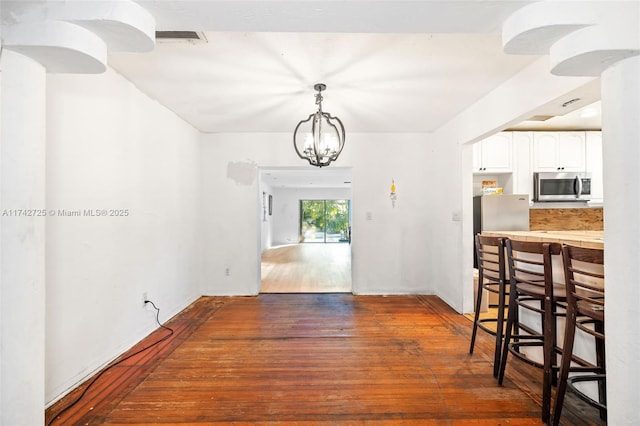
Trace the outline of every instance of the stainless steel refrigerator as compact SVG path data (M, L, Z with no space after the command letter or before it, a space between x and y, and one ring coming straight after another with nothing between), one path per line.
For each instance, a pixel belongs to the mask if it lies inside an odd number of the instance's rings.
M473 200L474 236L483 231L529 231L529 194L518 194L510 195L500 194L498 195L491 195L475 196ZM477 262L474 248L474 267L477 267Z

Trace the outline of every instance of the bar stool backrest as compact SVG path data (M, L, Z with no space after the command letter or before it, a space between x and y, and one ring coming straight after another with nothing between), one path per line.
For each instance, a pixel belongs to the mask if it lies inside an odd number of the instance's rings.
M510 239L506 241L509 276L513 283L522 286L522 285L531 286L531 289L538 288L540 292L549 296L553 296L553 280L552 257L561 255L561 245L558 243L545 243L514 240Z
M475 240L478 259L478 268L483 274L484 279L497 283L502 282L505 276L504 238L498 237L492 237L477 235Z
M594 329L591 320L604 322L604 305L605 301L604 288L604 250L565 245L563 249L566 288L567 292L567 305L575 307L577 316L576 327L600 339L604 339L604 334Z

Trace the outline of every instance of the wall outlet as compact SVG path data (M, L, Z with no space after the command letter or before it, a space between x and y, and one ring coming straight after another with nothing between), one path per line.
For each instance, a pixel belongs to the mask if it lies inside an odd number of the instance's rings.
M230 276L230 268L228 267L226 268L225 269L225 276Z
M143 292L142 295L142 306L144 307L146 305L146 301L148 300L147 296L147 292Z

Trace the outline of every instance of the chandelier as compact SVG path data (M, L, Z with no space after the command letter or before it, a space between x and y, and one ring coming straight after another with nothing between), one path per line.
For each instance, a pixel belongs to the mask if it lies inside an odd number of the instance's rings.
M318 111L312 114L306 119L299 122L294 131L294 147L299 157L308 161L311 165L319 167L327 166L338 158L344 146L345 138L345 132L344 127L340 119L322 111L322 102L323 98L321 94L326 88L325 84L319 83L314 85L314 89L318 92L315 96L318 107Z

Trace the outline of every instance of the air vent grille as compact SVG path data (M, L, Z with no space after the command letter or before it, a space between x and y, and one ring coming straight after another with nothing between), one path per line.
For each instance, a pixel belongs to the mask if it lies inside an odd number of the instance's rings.
M549 120L549 119L555 117L552 115L536 115L526 120L527 121L536 121L541 122Z
M172 30L170 31L156 31L155 35L158 42L178 42L201 43L206 43L207 40L204 33L195 31L179 30Z

